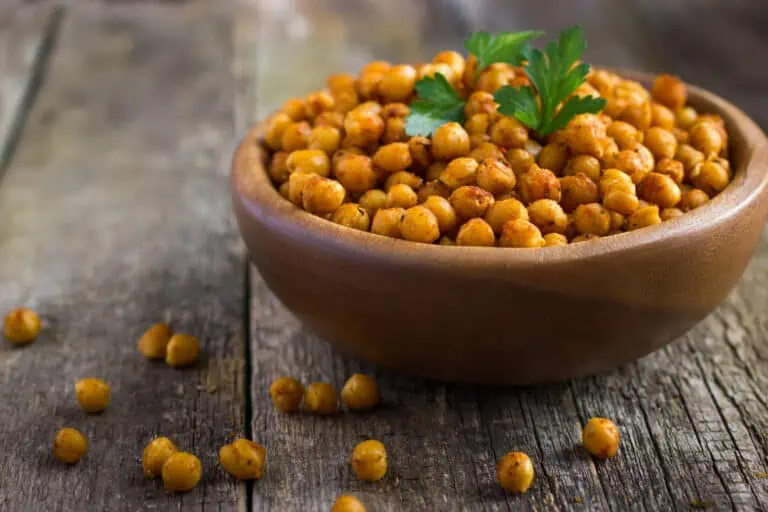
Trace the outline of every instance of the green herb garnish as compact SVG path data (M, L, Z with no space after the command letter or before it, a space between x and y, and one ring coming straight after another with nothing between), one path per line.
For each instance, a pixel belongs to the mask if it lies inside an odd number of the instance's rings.
M521 52L529 40L540 36L544 33L539 31L507 32L496 34L481 31L473 34L465 40L464 45L465 49L477 58L477 74L493 63L507 63L515 65L519 65L522 60Z
M574 66L586 47L582 29L578 25L560 32L558 43L552 42L543 51L527 46L521 51L527 63L524 71L535 88L528 86L517 88L506 86L495 92L494 98L499 105L499 112L508 116L514 117L533 130L542 137L565 127L569 120L579 113L599 113L605 106L606 102L603 98L585 97L571 97L557 110L559 105L583 83L590 68L588 64L582 63Z
M464 102L458 95L446 78L441 73L437 73L432 77L426 77L416 82L415 87L419 99L412 102L410 106L410 113L407 118L405 129L408 136L428 136L440 126L449 122L464 122Z

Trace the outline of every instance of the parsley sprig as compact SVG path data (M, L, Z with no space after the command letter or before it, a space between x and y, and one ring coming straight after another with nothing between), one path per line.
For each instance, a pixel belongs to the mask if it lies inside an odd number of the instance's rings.
M499 105L499 112L517 119L541 136L545 136L564 127L576 115L582 113L596 113L602 110L607 102L603 99L590 96L568 98L585 80L590 68L588 64L582 63L576 64L586 46L581 26L575 26L561 32L558 41L549 43L544 51L528 46L522 50L527 64L524 71L535 88L528 86L517 88L506 86L495 92L494 98Z
M495 34L481 31L473 34L465 40L464 45L465 49L477 58L477 74L493 63L508 63L514 65L519 65L522 59L522 51L528 41L544 34L540 31L506 32Z
M446 78L440 73L435 73L434 77L426 77L418 81L415 86L419 99L412 102L410 106L410 113L407 119L405 129L408 136L428 136L441 125L450 122L462 122L464 118L464 102L458 95Z

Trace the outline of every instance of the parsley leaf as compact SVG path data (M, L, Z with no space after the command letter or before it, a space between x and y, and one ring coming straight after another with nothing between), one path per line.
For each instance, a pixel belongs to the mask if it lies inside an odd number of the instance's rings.
M561 32L558 41L549 43L544 51L527 46L522 50L522 54L527 63L524 71L533 85L517 88L506 86L495 92L494 98L499 105L499 112L517 119L542 136L563 128L576 115L582 113L599 113L607 103L603 98L585 97L572 97L565 101L585 80L590 68L588 64L581 63L575 66L586 46L582 29L577 25ZM537 98L533 86L538 94Z
M406 134L410 136L428 136L441 125L450 122L463 122L464 116L464 102L458 95L446 78L441 73L437 73L432 77L426 77L416 82L415 88L419 98L411 103L410 110L405 126Z
M541 36L543 32L538 31L506 32L495 34L482 31L473 34L465 40L464 45L465 49L477 58L477 74L493 63L507 63L519 66L522 58L521 51L528 40Z

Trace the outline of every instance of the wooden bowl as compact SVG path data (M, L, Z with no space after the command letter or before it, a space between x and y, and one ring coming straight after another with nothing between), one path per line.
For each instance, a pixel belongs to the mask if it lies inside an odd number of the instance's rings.
M413 243L346 228L303 211L278 195L265 170L265 154L259 145L264 125L256 127L242 139L234 157L230 182L235 212L253 263L276 296L313 332L363 359L394 370L447 381L521 385L555 381L600 372L641 357L683 335L722 302L742 274L761 237L768 212L768 144L762 131L741 111L715 94L690 86L689 102L701 112L716 112L724 117L729 135L734 179L727 189L703 207L662 224L585 243L541 249L454 247ZM621 73L649 85L649 75Z

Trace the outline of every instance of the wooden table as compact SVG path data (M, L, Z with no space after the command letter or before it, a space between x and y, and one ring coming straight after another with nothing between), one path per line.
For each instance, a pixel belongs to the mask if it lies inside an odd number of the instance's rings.
M44 2L21 6L6 2L0 15L0 311L24 304L40 312L46 327L36 343L19 349L0 342L0 510L231 510L322 511L342 492L357 494L372 510L562 510L667 511L706 507L716 510L768 511L768 235L732 296L694 331L667 348L608 374L535 389L492 390L440 384L393 375L341 355L303 329L249 267L231 215L227 191L228 160L239 134L286 98L316 88L328 72L353 70L373 57L402 61L421 60L440 48L460 48L463 36L475 29L559 28L579 21L590 40L587 59L600 64L671 71L729 97L768 127L766 8L760 1L664 0L537 2L434 0L422 1L264 0L234 3L208 2L129 3L108 7L94 1L63 9ZM355 370L376 374L386 403L377 412L325 418L277 414L266 395L270 380L282 374L340 384ZM173 497L142 477L139 460L145 442L162 433L201 457L205 470L203 483L191 493ZM204 340L205 356L196 367L181 372L142 359L134 344L145 327L161 319ZM249 435L269 448L266 477L249 484L235 483L217 464L217 448L236 435ZM596 464L579 449L580 426L594 414L612 418L621 426L622 446L618 458ZM371 436L388 445L392 468L383 483L367 484L353 478L346 460L354 443ZM538 476L532 489L522 497L506 496L495 483L495 460L509 450L525 450L533 459ZM100 376L112 383L113 403L103 415L85 416L73 401L73 382L83 376ZM49 454L53 432L64 425L80 428L91 442L88 455L74 467L64 467Z

